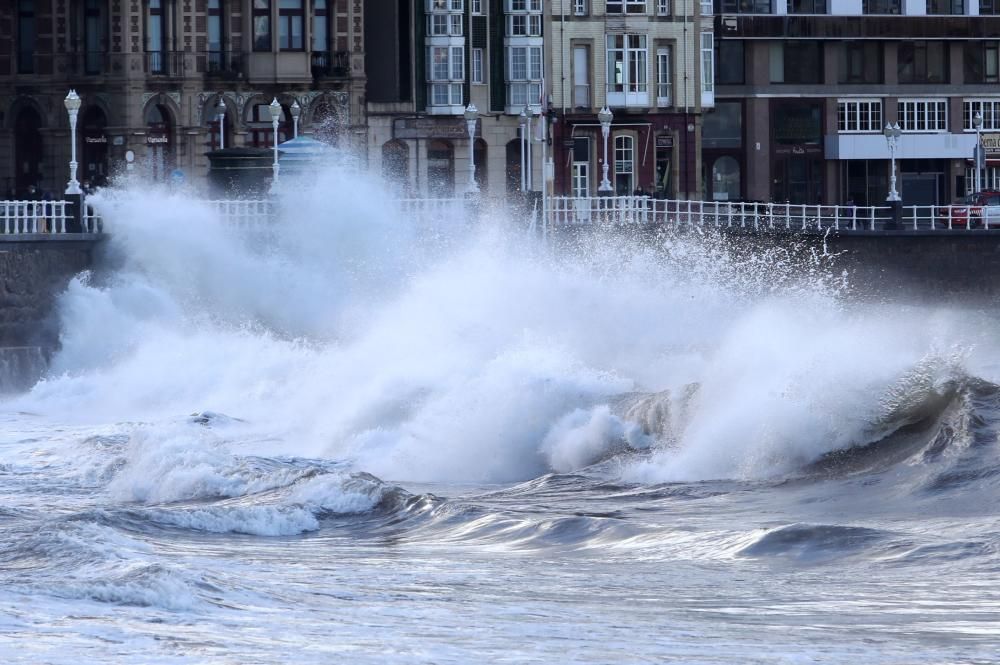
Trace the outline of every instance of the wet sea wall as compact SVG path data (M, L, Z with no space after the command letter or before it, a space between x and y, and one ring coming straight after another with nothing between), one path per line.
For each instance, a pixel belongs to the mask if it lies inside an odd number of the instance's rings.
M714 243L734 256L769 254L806 264L829 276L846 275L851 293L860 298L923 303L960 301L978 306L1000 304L1000 230L944 231L854 231L825 233L760 231L734 228L687 229L651 226L624 226L613 229L583 226L557 228L549 231L551 242L571 248L584 247L607 236L626 236L651 245L669 248L674 240Z
M0 393L21 390L33 384L44 371L48 359L59 343L59 327L55 304L58 295L63 292L72 277L92 265L98 241L91 238L67 240L17 238L0 240Z

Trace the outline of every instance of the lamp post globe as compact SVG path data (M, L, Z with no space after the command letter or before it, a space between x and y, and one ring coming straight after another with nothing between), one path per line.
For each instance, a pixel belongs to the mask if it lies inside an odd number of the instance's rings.
M275 191L279 179L278 146L278 126L282 111L282 107L275 97L268 107L272 119L273 135L273 176L271 190Z
M301 108L297 100L294 100L292 105L290 109L293 121L293 138L298 138L298 128L299 120L301 112Z
M606 105L598 114L598 119L601 126L603 141L603 152L602 179L598 189L601 192L611 192L612 188L608 175L609 168L608 157L608 139L610 131L610 127L613 120L613 113Z
M82 192L80 188L80 184L77 179L77 171L78 165L76 157L76 132L78 113L82 102L75 89L71 89L64 101L64 104L68 114L71 133L71 159L69 164L70 170L70 178L65 193L68 195L80 195Z
M470 103L466 108L464 112L469 140L469 153L468 157L469 161L467 190L471 193L478 193L479 189L475 179L474 148L474 140L477 120L479 115L478 110L474 104Z

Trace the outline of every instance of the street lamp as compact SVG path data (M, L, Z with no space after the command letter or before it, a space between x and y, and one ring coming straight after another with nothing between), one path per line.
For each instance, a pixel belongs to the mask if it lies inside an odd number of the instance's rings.
M887 142L890 154L891 164L890 190L887 199L888 202L895 202L902 201L896 187L896 153L901 132L900 127L898 123L888 123L883 132Z
M524 141L526 148L526 188L528 192L533 191L533 174L532 151L531 136L533 129L533 114L527 102L523 110L526 120L526 131Z
M298 100L294 100L290 110L293 120L293 138L298 138L298 127L299 119L301 112L301 108L297 101Z
M613 118L613 113L605 106L598 114L598 118L600 123L603 139L603 167L602 165L603 175L602 180L598 188L600 192L608 192L612 191L612 187L608 177L609 164L608 161L608 139Z
M77 179L77 171L78 165L76 157L76 131L78 114L81 104L81 100L75 91L75 89L71 89L63 102L68 113L71 131L71 160L69 164L70 170L70 179L65 194L70 195L81 195L80 184Z
M219 125L219 133L220 149L225 149L224 134L225 117L226 107L224 98L220 96L218 107L217 106Z
M983 117L980 111L977 111L973 119L973 123L976 131L976 148L974 152L974 166L975 170L974 187L977 194L981 191L982 180L982 176L980 168L981 163L985 161L982 154L982 150L981 132L983 125Z
M464 112L469 139L469 159L468 182L468 192L473 193L478 193L479 189L475 179L474 149L474 140L476 125L478 118L478 110L474 104L470 103L466 108Z
M268 107L272 119L273 133L273 176L271 189L272 193L276 188L279 178L278 147L278 126L282 111L282 108L275 97Z
M526 175L525 171L526 159L526 150L525 146L526 140L527 123L528 121L525 107L521 112L519 118L520 135L521 179L521 190L522 192L526 191Z

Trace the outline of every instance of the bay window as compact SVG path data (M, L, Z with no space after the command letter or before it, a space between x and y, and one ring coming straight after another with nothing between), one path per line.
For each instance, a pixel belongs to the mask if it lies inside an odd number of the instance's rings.
M514 108L539 104L541 97L541 81L543 73L542 62L542 46L512 46L507 48L508 95L507 106Z
M901 130L905 132L948 132L947 117L947 100L941 99L899 99L897 115Z
M431 106L459 106L463 104L462 94L465 75L464 66L464 47L432 46L428 48L428 77Z
M647 35L623 34L621 35L607 35L607 101L608 105L625 106L649 106L648 83L648 64Z

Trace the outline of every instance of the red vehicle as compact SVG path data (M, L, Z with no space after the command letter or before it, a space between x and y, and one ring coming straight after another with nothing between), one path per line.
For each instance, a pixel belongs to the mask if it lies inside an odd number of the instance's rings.
M968 228L971 221L971 228L982 226L984 217L988 223L990 228L1000 229L1000 191L990 190L985 190L978 193L965 197L959 202L949 207L941 207L938 212L938 226L942 228L949 228L949 219L951 228Z

